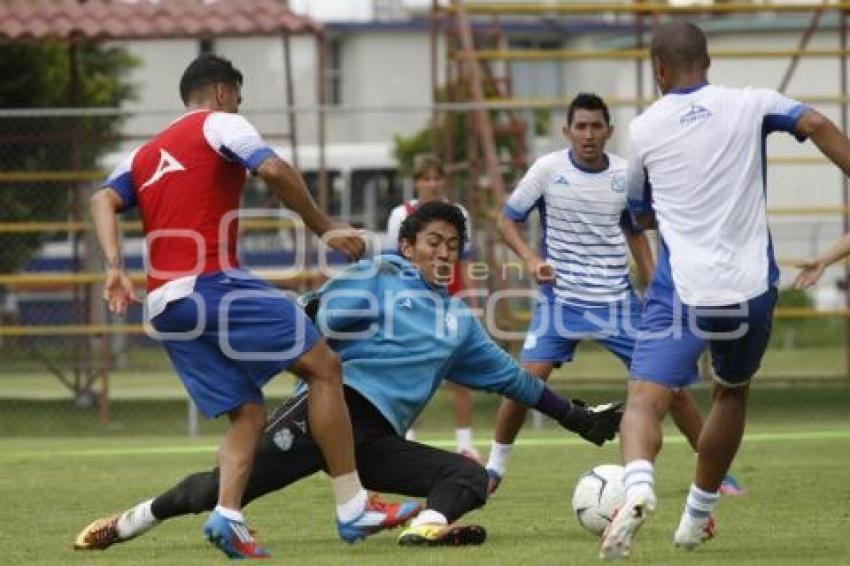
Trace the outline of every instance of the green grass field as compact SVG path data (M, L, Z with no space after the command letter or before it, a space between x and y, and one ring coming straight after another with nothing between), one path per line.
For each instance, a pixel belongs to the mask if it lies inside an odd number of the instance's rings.
M724 499L718 511L719 537L690 555L673 549L670 541L692 473L694 458L680 436L669 427L657 474L660 507L641 532L633 564L692 564L837 565L850 561L850 483L850 388L846 386L755 389L753 394L750 424L734 470L749 491L745 497ZM4 523L0 533L4 564L224 564L224 558L201 541L202 515L172 520L141 538L100 553L74 553L70 545L77 531L91 520L158 493L191 472L207 468L214 458L215 435L192 440L179 436L132 436L133 429L144 424L130 419L119 433L67 427L65 435L29 436L24 429L0 439L0 478ZM250 505L248 516L273 554L272 564L411 564L596 564L597 541L580 529L570 510L571 489L580 473L594 465L618 461L617 444L600 449L581 443L550 425L540 431L526 430L505 483L485 508L466 517L487 527L490 540L478 549L402 549L395 544L395 533L383 533L352 547L337 541L333 525L331 494L327 480L319 475ZM451 418L445 394L440 396L423 420L419 437L450 448ZM495 403L491 397L476 398L477 438L485 449ZM618 395L621 389L583 391L592 400ZM179 414L179 402L172 409Z

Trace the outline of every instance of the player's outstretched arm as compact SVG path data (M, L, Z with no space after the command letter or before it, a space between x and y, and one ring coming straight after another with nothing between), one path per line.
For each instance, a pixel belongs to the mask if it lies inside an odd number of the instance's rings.
M838 261L850 255L850 233L836 242L825 252L816 258L795 266L802 270L795 279L794 286L797 289L804 289L816 283L820 278L826 268Z
M822 153L837 165L846 175L850 175L850 140L838 128L833 122L814 109L806 109L799 118L796 125L796 132L802 136L809 137ZM818 282L825 268L850 254L850 234L834 244L824 253L817 258L799 265L802 270L795 280L794 287L800 289L808 287Z
M279 157L271 156L263 161L256 171L287 207L297 213L311 230L319 236L328 235L325 241L328 246L339 251L351 259L357 259L362 256L365 250L365 243L361 231L355 230L347 225L335 222L319 209L309 192L303 179L299 172Z
M796 124L796 132L801 135L810 138L824 155L841 168L845 175L850 175L850 140L838 128L833 122L815 110L807 108L801 115Z
M589 407L581 399L573 399L568 402L544 386L541 396L534 408L556 420L564 428L579 435L584 439L598 446L602 445L607 441L613 440L618 430L623 413L623 402L611 403Z
M472 318L469 333L455 357L455 361L446 371L453 381L470 388L497 392L525 406L535 409L556 421L562 426L594 444L600 445L616 436L622 415L622 403L588 407L580 400L568 400L553 392L538 378L519 366L514 359L491 340L477 319Z

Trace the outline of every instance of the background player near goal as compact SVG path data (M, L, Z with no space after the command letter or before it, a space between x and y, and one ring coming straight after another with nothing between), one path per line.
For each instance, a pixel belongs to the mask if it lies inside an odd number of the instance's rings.
M389 240L394 246L397 242L401 223L419 206L427 202L447 201L445 193L445 171L441 160L432 154L422 154L415 157L412 174L417 198L397 206L391 211L388 221L387 232ZM471 395L470 391L462 386L449 382L448 386L451 390L455 413L456 428L455 435L458 452L479 462L481 458L473 442ZM468 265L467 261L471 255L473 229L468 212L461 204L455 203L461 210L467 222L466 244L454 266L453 277L448 287L449 294L454 295L468 289L467 272ZM415 439L414 427L410 427L406 434L409 440ZM476 296L471 296L470 301L472 305L476 306Z

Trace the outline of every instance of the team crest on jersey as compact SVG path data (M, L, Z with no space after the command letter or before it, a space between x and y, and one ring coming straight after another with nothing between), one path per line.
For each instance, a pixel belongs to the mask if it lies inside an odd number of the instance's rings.
M186 170L185 168L180 162L164 149L160 147L160 159L154 174L140 187L140 191L152 184L158 181L167 174L169 173Z
M289 428L282 428L275 433L273 437L273 441L278 448L282 451L288 451L292 447L294 440L294 435Z
M706 108L700 105L692 104L690 110L680 117L680 124L686 125L698 122L706 119L712 116L712 113Z
M456 333L458 329L458 324L456 316L452 313L446 313L445 318L445 325L448 332L452 334Z
M626 181L624 176L620 175L615 175L611 180L611 190L616 193L621 193L625 192L626 188Z

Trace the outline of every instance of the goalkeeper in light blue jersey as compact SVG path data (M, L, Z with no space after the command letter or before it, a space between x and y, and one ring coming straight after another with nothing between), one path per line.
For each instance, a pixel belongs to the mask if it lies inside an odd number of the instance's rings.
M470 545L483 543L487 534L481 525L456 525L457 519L486 502L488 477L484 467L461 455L404 439L404 432L426 406L445 376L467 387L499 393L542 412L597 446L613 438L620 421L619 403L589 408L579 401L563 399L522 368L489 338L481 324L461 300L448 296L445 287L465 239L465 218L456 206L441 201L421 205L403 222L399 237L400 256L382 256L355 265L324 285L307 304L309 314L314 307L316 323L341 360L346 399L353 426L358 469L365 486L370 490L428 498L423 510L403 508L389 520L400 522L413 515L412 525L400 534L399 543L406 546ZM308 385L299 383L295 395L269 417L245 494L244 504L324 469L324 460L307 424ZM162 495L89 525L78 537L78 548L102 549L137 536L163 520L191 513L199 513L214 506L219 473L215 470L191 475Z

